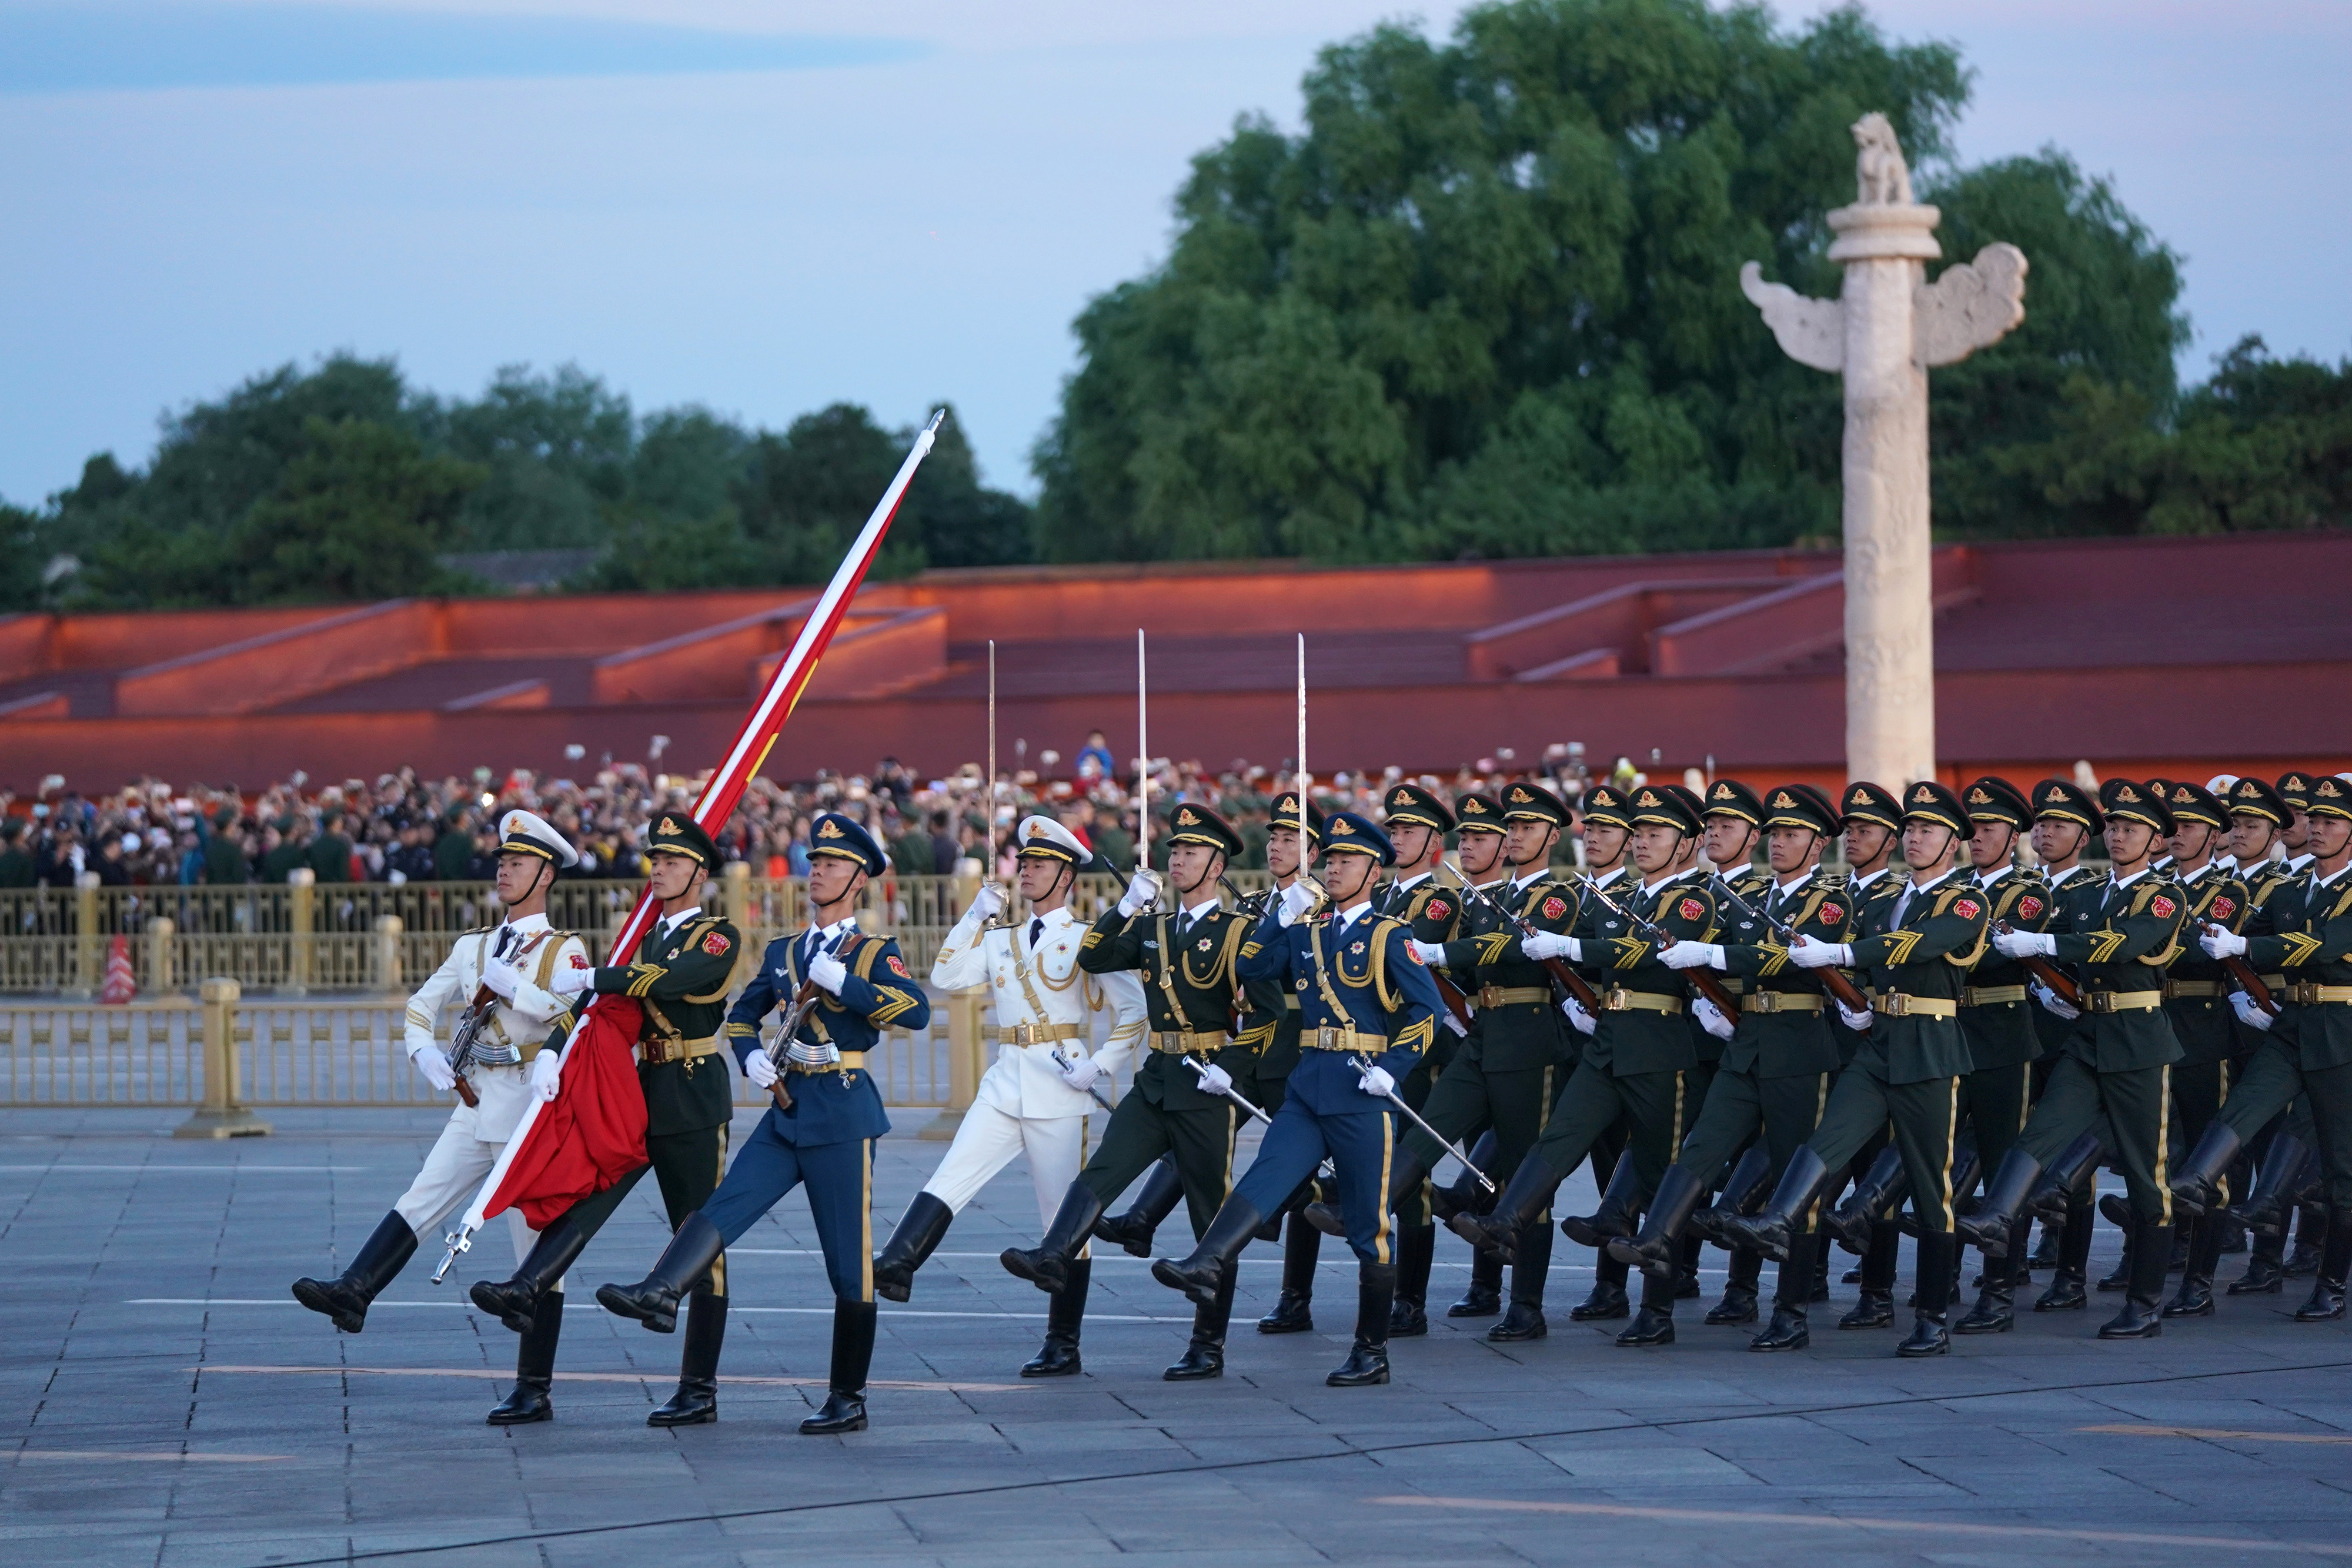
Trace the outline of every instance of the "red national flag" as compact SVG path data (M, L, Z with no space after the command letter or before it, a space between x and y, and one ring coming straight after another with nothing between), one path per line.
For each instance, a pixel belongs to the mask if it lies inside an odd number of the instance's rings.
M592 1008L572 1040L563 1063L561 1092L536 1119L537 1134L509 1166L503 1187L534 1229L543 1229L579 1202L609 1186L646 1163L647 1113L638 1084L633 1053L643 1009L632 999L614 996Z

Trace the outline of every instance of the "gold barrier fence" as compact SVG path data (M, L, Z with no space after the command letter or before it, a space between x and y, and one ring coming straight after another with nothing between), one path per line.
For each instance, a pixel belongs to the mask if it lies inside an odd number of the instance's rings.
M0 995L88 998L100 993L116 936L121 936L140 996L194 992L199 979L235 978L245 992L299 998L318 992L403 993L422 983L446 957L456 935L494 922L499 911L490 883L467 883L315 884L304 870L290 883L236 886L102 887L89 875L78 888L0 890ZM897 936L910 969L923 974L978 886L975 878L887 875L870 882L860 906L861 928ZM746 937L743 965L754 964L767 943L806 924L804 881L754 878L740 862L713 881L707 905L736 921ZM551 891L550 915L557 927L583 933L600 960L645 887L641 881L562 880ZM1080 877L1073 907L1089 921L1118 895L1119 883L1106 874ZM1244 893L1265 887L1265 873L1234 873L1231 881Z

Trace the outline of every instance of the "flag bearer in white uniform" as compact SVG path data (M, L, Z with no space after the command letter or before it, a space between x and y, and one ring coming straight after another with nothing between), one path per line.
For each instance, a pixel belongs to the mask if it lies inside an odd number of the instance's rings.
M908 1301L913 1275L940 1243L954 1215L1014 1157L1026 1155L1042 1223L1047 1226L1085 1163L1087 1115L1143 1039L1147 1007L1139 980L1131 973L1087 975L1077 962L1089 928L1067 908L1076 875L1091 853L1070 831L1046 817L1032 815L1019 824L1016 882L1028 907L1026 918L1003 919L1002 890L986 883L937 955L929 982L944 991L988 987L994 1019L982 1033L999 1048L943 1161L905 1213L874 1265L875 1289L888 1300ZM1024 1376L1068 1375L1079 1372L1078 1333L1089 1281L1090 1260L1084 1252L1071 1265L1065 1289L1052 1297L1045 1346L1022 1371Z
M578 853L559 831L530 811L516 810L501 819L496 886L506 915L499 925L459 936L447 959L408 1000L405 1015L405 1050L419 1072L439 1092L465 1086L458 1103L412 1184L339 1278L297 1280L291 1291L300 1304L330 1316L343 1333L362 1333L368 1307L416 1250L417 1243L478 1190L532 1096L552 1099L557 1080L558 1055L541 1049L551 1029L571 1022L572 1008L550 984L562 970L587 970L589 956L579 936L552 929L545 908L557 869L578 864ZM562 1313L541 1313L542 1332L522 1337L516 1389L488 1414L490 1423L506 1425L549 1419L552 1412L547 1395ZM479 1009L470 1058L457 1068L436 1039L437 1020L453 1009L457 1030ZM528 1254L534 1237L517 1208L508 1214L518 1260Z

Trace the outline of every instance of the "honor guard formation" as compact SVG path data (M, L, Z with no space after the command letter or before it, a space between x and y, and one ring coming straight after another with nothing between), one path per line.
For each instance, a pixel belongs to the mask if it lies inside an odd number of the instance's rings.
M795 1186L804 1186L833 1296L829 1396L803 1433L863 1430L879 1297L907 1302L961 1208L1017 1157L1035 1187L1040 1236L1001 1261L1048 1296L1045 1337L1021 1376L1078 1375L1093 1246L1122 1247L1192 1304L1190 1337L1162 1376L1181 1383L1223 1374L1239 1257L1254 1239L1282 1247L1281 1291L1259 1334L1310 1332L1321 1241L1342 1239L1357 1262L1352 1338L1332 1387L1388 1382L1392 1340L1426 1335L1439 1223L1471 1247L1468 1289L1444 1311L1506 1343L1543 1339L1556 1233L1590 1252L1595 1282L1570 1319L1624 1322L1618 1346L1670 1347L1708 1244L1728 1252L1727 1281L1704 1322L1743 1327L1754 1352L1804 1352L1843 1251L1859 1301L1833 1322L1917 1358L2115 1293L2100 1340L2137 1340L2309 1276L2303 1322L2344 1317L2352 1213L2352 789L2339 775L2180 780L1851 784L1837 800L1809 785L1593 783L1572 803L1531 779L1451 800L1409 781L1388 787L1380 821L1286 792L1271 801L1266 892L1242 898L1227 878L1244 840L1216 810L1181 799L1165 814L1165 870L1139 869L1091 925L1071 908L1080 872L1108 868L1069 828L1041 815L1014 825L1016 897L986 882L939 950L928 986L984 992L993 1058L944 1158L876 1249L874 1142L891 1129L866 1060L887 1029L922 1027L932 1003L892 938L860 932L854 911L890 860L857 821L827 813L811 832L807 928L772 942L735 997L742 936L702 904L719 852L689 816L664 812L649 843L655 920L635 950L603 966L546 915L551 881L577 857L562 834L521 810L499 825L497 926L466 934L407 1007L406 1048L425 1079L460 1101L414 1181L340 1276L294 1281L295 1299L352 1334L403 1266L486 1179L532 1102L557 1099L566 1039L591 998L634 999L645 1162L553 1210L509 1211L517 1269L469 1293L518 1336L516 1383L489 1422L546 1421L569 1270L646 1169L655 1173L674 1236L642 1280L596 1289L604 1309L682 1340L677 1389L650 1425L712 1422L728 1307L725 1249ZM773 1101L730 1163L734 1071ZM1593 1214L1554 1216L1559 1184L1588 1161L1601 1198ZM2125 1234L2117 1271L2088 1279L2095 1213ZM1901 1322L1897 1265L1907 1235L1915 1261ZM2094 1205L2102 1165L2124 1184ZM1181 1202L1190 1236L1160 1235Z

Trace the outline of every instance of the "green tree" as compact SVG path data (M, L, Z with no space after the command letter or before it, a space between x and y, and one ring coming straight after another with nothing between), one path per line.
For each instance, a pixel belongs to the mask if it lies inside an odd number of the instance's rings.
M237 601L381 599L440 591L454 585L436 560L467 497L487 477L483 465L426 454L414 432L403 427L357 418L331 423L314 417L306 427L306 448L283 468L278 485L238 520L227 538L231 596Z

